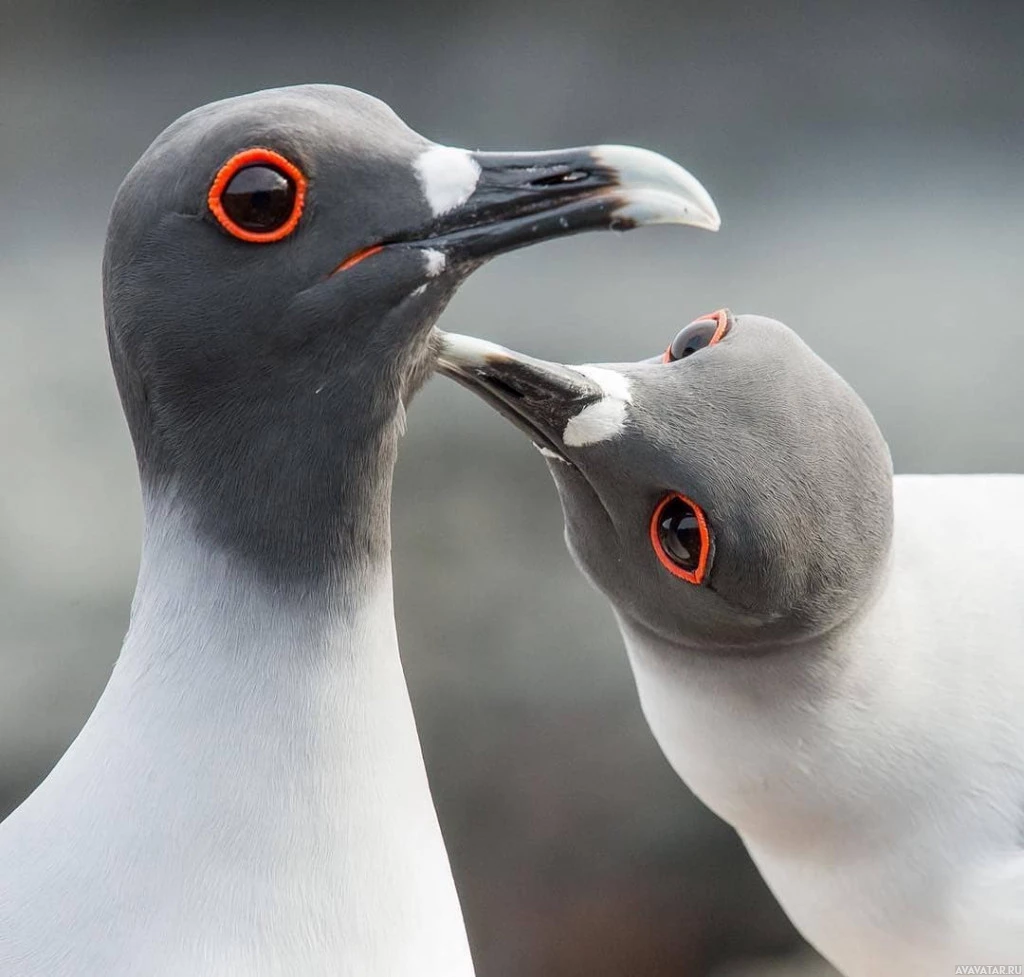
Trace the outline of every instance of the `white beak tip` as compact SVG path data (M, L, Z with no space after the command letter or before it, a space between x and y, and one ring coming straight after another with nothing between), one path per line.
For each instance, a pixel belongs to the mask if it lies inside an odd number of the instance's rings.
M614 215L632 227L669 223L685 224L716 232L722 223L719 212L711 196L696 177L677 163L653 151L635 147L611 145L595 147L593 156L616 173L618 186L614 192L621 202Z

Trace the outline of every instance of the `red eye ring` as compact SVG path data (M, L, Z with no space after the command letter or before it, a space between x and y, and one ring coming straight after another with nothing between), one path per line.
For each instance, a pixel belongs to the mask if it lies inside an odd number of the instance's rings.
M695 585L701 585L706 575L711 548L711 535L706 517L702 509L693 501L680 493L673 492L665 496L656 506L650 522L649 531L651 544L658 559L665 569L675 576ZM666 507L676 501L682 501L694 514L700 539L700 550L696 567L692 570L688 570L678 565L666 552L662 543L659 530L662 515Z
M715 345L722 339L728 329L730 313L728 309L722 308L712 313L696 317L689 325L706 320L712 320L717 323L717 327L707 347ZM662 363L668 363L675 362L671 356L672 343L669 344L662 356Z
M250 243L273 243L286 237L294 231L301 217L306 197L307 179L298 167L279 153L265 148L251 148L238 153L225 162L218 171L210 188L207 199L208 206L220 225L234 237ZM295 198L291 214L281 226L266 232L250 231L238 225L226 212L221 197L232 178L242 169L259 164L268 165L278 170L292 180L295 186Z

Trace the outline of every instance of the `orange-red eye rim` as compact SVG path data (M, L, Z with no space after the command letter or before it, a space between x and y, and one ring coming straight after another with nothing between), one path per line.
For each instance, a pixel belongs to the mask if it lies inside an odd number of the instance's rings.
M284 156L270 149L256 147L239 152L226 161L218 171L210 188L207 200L209 208L221 226L236 238L250 243L271 243L281 240L291 234L297 226L302 214L306 197L307 179L300 169ZM281 171L293 181L296 189L293 210L287 221L279 227L267 232L253 232L241 227L233 221L224 209L221 197L230 180L243 168L259 164L269 165Z
M700 506L683 494L673 492L665 496L657 505L651 519L649 529L651 544L660 563L673 575L695 585L701 585L706 575L711 547L711 537L706 517ZM688 571L676 564L663 549L658 531L661 515L667 505L674 500L680 500L692 509L696 517L701 541L701 547L697 567L692 571Z
M708 346L712 346L718 343L724 336L729 324L729 309L723 308L709 314L699 316L687 325L692 325L697 322L704 320L713 320L717 322L717 327ZM662 362L666 363L675 362L671 358L671 342L666 349L662 357Z

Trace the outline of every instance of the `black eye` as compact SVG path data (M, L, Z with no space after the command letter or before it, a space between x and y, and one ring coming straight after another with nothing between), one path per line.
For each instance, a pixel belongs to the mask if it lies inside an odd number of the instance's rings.
M299 168L280 154L268 149L254 148L237 154L221 167L210 190L208 199L209 207L222 227L235 237L252 243L268 243L280 240L296 228L302 213L306 189L306 180Z
M665 497L655 509L650 528L651 541L660 562L673 574L695 584L701 583L706 571L711 541L706 519L701 509L693 502L679 494L672 494Z
M690 323L679 332L664 355L664 362L671 362L685 358L700 350L719 342L728 329L729 315L728 310L721 310L708 316L702 317Z
M678 498L672 500L662 512L659 521L659 537L663 550L680 567L690 572L694 572L699 562L702 543L697 517L692 507Z
M266 165L256 165L243 168L235 174L224 189L220 198L224 211L234 223L246 230L256 232L271 232L285 224L291 216L295 205L296 187L293 181L276 169Z

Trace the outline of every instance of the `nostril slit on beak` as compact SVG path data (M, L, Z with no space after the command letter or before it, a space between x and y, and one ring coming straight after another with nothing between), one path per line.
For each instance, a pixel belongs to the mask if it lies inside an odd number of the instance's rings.
M584 170L569 170L558 173L550 174L530 181L530 185L534 187L549 187L577 183L587 179L590 174Z

